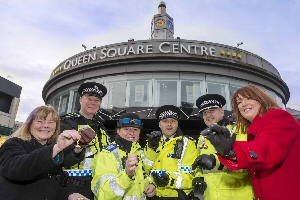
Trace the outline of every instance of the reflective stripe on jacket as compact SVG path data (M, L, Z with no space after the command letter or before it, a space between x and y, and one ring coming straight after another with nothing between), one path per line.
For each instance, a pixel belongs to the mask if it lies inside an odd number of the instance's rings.
M211 154L215 156L216 160L216 166L211 170L200 169L196 176L203 176L205 181L207 185L207 188L204 193L204 198L207 200L242 200L253 200L254 198L253 188L251 182L248 170L238 170L234 171L230 170L222 165L219 160L216 152L213 146L207 139L200 135L197 146L199 151L199 155L207 154ZM236 132L235 127L228 125L227 127L231 133L237 133L236 141L247 141L247 134L240 132Z
M86 122L83 118L79 113L69 113L71 114L67 114L64 118L63 116L61 122L61 127L62 131L67 129L66 128L67 126L69 130L77 128L78 132L79 131L84 128L91 128L97 133L96 136L89 144L85 151L85 159L81 162L67 169L74 169L72 170L82 169L80 170L87 169L93 169L94 155L100 152L101 152L102 148L107 146L111 143L110 138L107 133L102 123L97 121L99 129L99 131L95 131L90 125L86 124ZM100 140L99 140L98 135L101 134L101 136ZM99 141L101 142L101 144L100 145Z
M122 158L131 154L136 154L140 157L142 157L142 153L140 145L137 143L133 143L131 149L130 153L127 155L126 152L120 149L117 144L113 143L110 145L101 152L95 156L96 163L95 164L95 168L93 174L92 185L92 189L96 199L115 200L121 199L126 200L141 200L146 198L144 192L145 188L152 182L150 177L146 174L143 168L144 163L141 158L136 169L135 170L135 174L132 179L130 179L123 168L122 163Z
M169 184L165 187L156 187L156 196L163 197L178 197L178 189L184 191L188 195L192 190L192 183L193 177L190 171L193 163L197 156L197 152L195 142L182 135L180 130L180 136L176 136L169 140L168 142L164 143L162 136L159 146L155 151L148 147L144 148L145 155L148 159L154 161L154 163L150 173L154 171L160 173L167 173L170 178ZM174 148L177 140L183 140L183 148L181 156L179 159L174 157Z

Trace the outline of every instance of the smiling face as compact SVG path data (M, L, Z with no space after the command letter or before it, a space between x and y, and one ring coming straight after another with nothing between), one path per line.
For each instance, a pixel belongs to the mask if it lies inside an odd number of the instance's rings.
M159 125L159 126L163 134L164 135L168 138L175 134L177 130L178 126L178 120L171 118L167 118L160 120Z
M37 118L32 121L30 128L30 132L37 140L39 142L44 145L45 144L46 144L48 140L54 133L56 129L56 121L53 120L52 113L51 113L47 115L46 119Z
M251 122L253 121L256 116L257 115L258 115L260 111L261 105L259 102L248 97L249 98L243 97L243 96L239 94L236 100L237 100L238 109L241 115L246 119Z
M92 119L93 115L100 109L100 104L101 106L102 101L99 97L84 95L80 98L79 102L80 101L81 108L79 112L86 118L88 119Z
M224 110L219 108L209 108L211 109L204 110L203 113L203 118L205 123L208 127L213 124L218 122L223 119L224 115Z
M138 142L140 134L141 129L134 127L122 127L117 129L117 133L124 139L128 141L134 142Z

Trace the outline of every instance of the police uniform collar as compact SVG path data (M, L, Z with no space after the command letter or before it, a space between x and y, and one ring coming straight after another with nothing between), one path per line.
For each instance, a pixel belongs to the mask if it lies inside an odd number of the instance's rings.
M176 133L174 135L174 139L176 137L183 136L182 130L178 127Z
M168 138L164 135L163 136L164 141L168 140L168 141L172 139L173 138L175 134L173 135L172 136Z
M178 127L175 133L170 137L168 138L170 139L175 138L181 136L183 136L183 134L180 128ZM164 135L163 136L164 141L165 141L167 137Z
M207 94L200 97L196 100L196 106L200 109L200 113L201 112L208 109L215 108L222 108L226 103L226 101L224 97L220 95L216 94Z
M226 126L230 124L230 120L226 117L222 117L224 118L216 123L221 126Z

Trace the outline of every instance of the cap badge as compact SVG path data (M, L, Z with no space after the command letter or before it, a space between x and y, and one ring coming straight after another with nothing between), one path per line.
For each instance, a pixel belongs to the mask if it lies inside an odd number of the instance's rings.
M103 94L101 90L99 90L99 89L95 84L94 88L86 88L82 90L82 94L83 94L87 92L95 92L98 93L101 97L102 95Z
M202 106L209 104L214 104L221 105L221 103L219 101L215 100L209 100L207 101L203 101L205 102L201 103L200 107L204 107Z
M159 115L159 119L170 118L178 118L178 117L177 113L172 111L173 110L168 110L163 112Z

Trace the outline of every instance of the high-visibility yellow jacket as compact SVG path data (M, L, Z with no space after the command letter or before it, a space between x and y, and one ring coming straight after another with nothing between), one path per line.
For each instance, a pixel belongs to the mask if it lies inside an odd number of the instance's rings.
M172 139L165 143L162 136L160 141L159 146L155 151L147 146L144 150L146 158L151 161L153 161L153 164L151 168L150 175L152 172L156 172L160 174L166 173L170 176L170 181L166 187L161 187L157 186L156 191L156 196L163 197L179 197L178 190L182 191L187 195L193 190L192 181L194 177L190 172L192 165L194 161L197 157L197 151L195 143L192 139L183 135L180 129L178 129L177 132ZM183 140L183 149L180 158L174 158L174 151L175 145L177 140Z
M88 120L83 117L80 113L71 113L61 117L60 124L61 131L74 129L79 131L83 128L87 128L88 127L93 129L96 133L96 137L90 142L88 146L85 150L85 159L81 162L71 167L70 169L73 170L91 169L92 164L94 156L95 155L101 151L104 147L108 146L111 142L109 137L104 126L99 120L93 119L92 123L88 124L87 122Z
M205 181L207 185L207 188L204 193L204 199L207 200L253 200L254 198L253 188L251 182L248 170L239 170L233 171L223 166L220 162L218 158L217 153L214 148L210 141L200 135L197 146L199 155L207 154L211 154L215 156L216 160L216 166L211 170L200 169L197 173L195 177L203 176ZM231 125L227 126L231 133L237 133L236 141L247 141L247 134L241 132L237 132L235 128Z
M95 196L95 200L118 200L125 199L136 200L145 199L146 197L144 193L145 188L152 182L148 174L144 171L143 166L144 164L142 158L140 160L136 169L133 178L129 178L125 171L125 167L122 163L123 157L133 154L137 154L141 158L143 157L143 151L138 143L132 143L131 150L128 154L126 151L122 150L120 146L114 142L108 146L101 152L95 156L95 165L93 173L92 186L92 190Z

